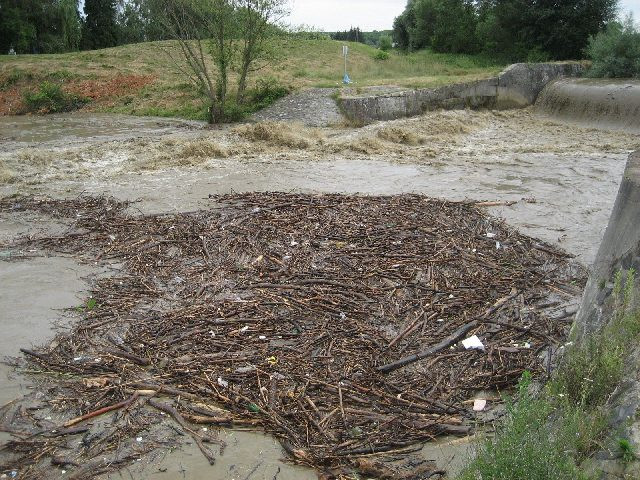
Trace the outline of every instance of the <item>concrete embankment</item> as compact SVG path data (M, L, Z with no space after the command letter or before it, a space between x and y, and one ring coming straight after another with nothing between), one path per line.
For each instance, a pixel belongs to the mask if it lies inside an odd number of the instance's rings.
M533 104L544 87L551 81L564 77L576 77L583 73L584 68L580 63L568 62L563 63L515 64L509 67L496 77L474 82L450 85L434 89L421 89L396 92L384 95L356 96L345 96L340 99L341 108L345 116L353 122L364 124L379 120L389 120L420 115L428 111L440 109L488 108L493 109L522 108Z
M640 128L640 80L619 80L571 79L567 78L555 81L546 86L540 95L535 105L536 112L552 116L565 121L591 125L602 128L608 127L636 131Z
M572 332L573 341L586 342L591 335L619 317L621 311L634 311L638 306L640 283L637 272L640 272L640 151L632 155L627 164L610 220L593 267ZM640 462L636 455L633 461L622 461L615 446L618 439L628 439L635 450L640 443L640 345L634 345L625 360L625 370L623 379L617 386L609 402L611 437L601 444L606 447L588 460L585 467L596 473L595 479L610 480L625 478L640 478Z
M636 272L640 272L640 150L629 158L608 225L591 271L589 281L585 289L582 302L574 328L574 333L578 339L598 330L611 318L616 305L612 298L613 292L613 280L618 271L628 271L632 269Z

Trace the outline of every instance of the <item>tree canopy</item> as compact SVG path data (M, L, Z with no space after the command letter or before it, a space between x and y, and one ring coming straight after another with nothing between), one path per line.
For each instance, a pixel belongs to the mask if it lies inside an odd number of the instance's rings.
M459 53L476 53L480 51L514 61L560 59L575 59L582 58L590 37L603 30L616 17L618 0L495 0L409 0L404 12L394 21L394 38L400 48L412 50L431 47L436 52Z

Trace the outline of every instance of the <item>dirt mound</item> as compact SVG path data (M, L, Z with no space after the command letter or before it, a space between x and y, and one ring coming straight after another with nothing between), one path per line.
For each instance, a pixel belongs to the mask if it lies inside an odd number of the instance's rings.
M71 478L88 478L126 465L147 452L168 442L155 430L164 418L158 412L172 416L212 462L216 458L209 446L216 438L194 425L237 425L263 429L277 436L293 461L315 467L329 476L349 475L387 462L385 454L445 434L468 434L477 420L467 402L475 391L513 386L524 370L540 371L539 353L564 338L569 320L550 319L548 309L562 303L554 292L574 298L583 279L582 269L573 269L563 253L514 231L470 203L451 203L414 195L382 197L266 193L213 196L214 208L188 214L140 216L127 212L127 204L104 198L82 197L67 201L14 198L0 201L0 211L36 211L75 222L63 236L26 239L10 248L71 253L90 261L117 262L125 267L118 275L98 280L81 310L83 319L45 348L25 351L31 368L54 373L37 399L38 406L26 410L17 402L0 410L5 430L29 435L30 442L12 441L5 447L15 455L10 466L27 478L45 478L54 458L74 458L66 467ZM114 410L106 431L102 422L84 422ZM483 349L467 349L458 342L473 336ZM47 420L48 405L57 409L61 426ZM424 463L421 475L437 474Z

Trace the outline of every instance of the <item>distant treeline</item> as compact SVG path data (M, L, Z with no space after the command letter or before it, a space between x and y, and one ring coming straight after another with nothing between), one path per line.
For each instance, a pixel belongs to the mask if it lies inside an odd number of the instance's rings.
M348 30L337 32L329 32L329 36L334 40L364 43L371 46L378 47L380 42L380 38L390 35L392 31L379 31L365 32L361 31L359 27L352 27Z
M58 53L84 49L106 48L128 43L164 39L166 34L159 24L157 10L161 6L157 0L85 0L82 15L77 0L0 0L0 54L6 54L11 47L18 53Z
M394 22L393 37L399 48L407 50L430 48L437 52L452 53L485 53L511 61L533 61L573 59L583 58L590 37L605 29L608 23L616 19L618 0L409 0L404 12Z

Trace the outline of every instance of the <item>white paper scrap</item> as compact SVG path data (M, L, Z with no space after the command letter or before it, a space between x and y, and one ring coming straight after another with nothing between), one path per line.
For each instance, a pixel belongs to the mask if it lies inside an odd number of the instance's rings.
M479 337L475 335L473 336L468 338L462 341L463 346L468 350L471 349L483 350L483 352L485 348Z

